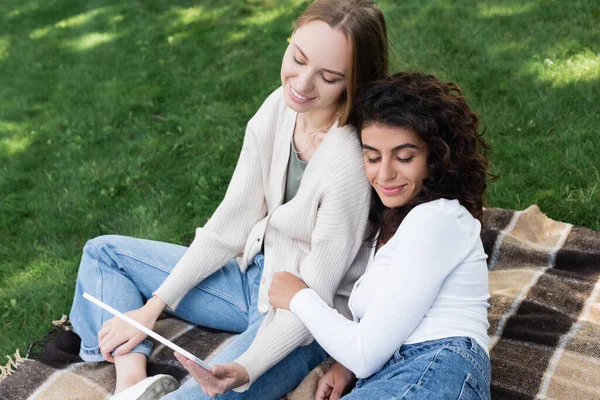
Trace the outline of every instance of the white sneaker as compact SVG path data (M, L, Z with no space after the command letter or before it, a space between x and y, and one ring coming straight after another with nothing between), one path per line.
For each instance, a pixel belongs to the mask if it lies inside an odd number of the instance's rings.
M152 400L159 399L163 396L177 389L179 385L176 379L169 375L162 374L148 377L139 382L135 385L123 391L112 396L109 400Z

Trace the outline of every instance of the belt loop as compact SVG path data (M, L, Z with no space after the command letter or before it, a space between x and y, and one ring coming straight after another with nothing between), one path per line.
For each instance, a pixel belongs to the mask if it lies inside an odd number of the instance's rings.
M396 361L403 361L404 359L404 358L400 353L402 346L401 346L394 352L393 357Z
M468 338L470 342L470 349L474 352L479 353L479 351L477 343L472 337L468 337Z

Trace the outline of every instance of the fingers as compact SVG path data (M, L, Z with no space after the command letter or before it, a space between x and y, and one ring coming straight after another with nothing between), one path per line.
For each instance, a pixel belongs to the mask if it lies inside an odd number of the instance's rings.
M101 330L98 333L98 342L101 342L106 335L107 335L108 331L104 326L103 326Z
M107 334L105 333L102 338L99 342L99 347L102 355L105 360L109 362L114 362L114 358L110 354L112 350L107 347L107 343L112 339L113 335L111 334Z
M335 385L331 392L329 399L330 400L339 400L341 397L345 388L341 385L337 384L339 385Z
M111 354L116 348L122 344L122 340L118 337L116 335L110 334L104 340L100 345L100 349L103 356L106 361L110 362L114 362L114 358Z
M326 378L324 377L319 380L315 396L315 400L325 400L329 399L330 393L331 395L332 388Z
M204 393L212 397L225 392L224 386L224 382L207 370L201 367L194 362L175 352L174 355L200 386Z
M114 363L114 358L111 354L112 350L105 346L106 347L100 347L101 353L104 359L109 362Z
M128 341L122 345L115 351L115 355L123 355L128 353L139 344L143 340L143 336L141 335L136 335L133 337Z
M206 379L206 375L201 373L201 371L197 371L192 364L189 364L190 360L186 358L180 354L176 352L173 353L178 360L194 378L199 384L201 380L202 380Z
M218 377L221 377L225 375L226 373L224 366L220 365L216 365L211 368L211 370L212 374Z
M201 367L194 362L188 359L176 352L173 352L175 356L200 386L203 392L209 396L213 397L226 391L224 381L220 379L211 372ZM224 373L223 369L220 368L216 368L216 372Z

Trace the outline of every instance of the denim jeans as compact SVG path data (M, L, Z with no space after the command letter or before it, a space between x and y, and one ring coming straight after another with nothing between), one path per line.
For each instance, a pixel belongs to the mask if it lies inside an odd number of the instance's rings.
M81 337L80 357L85 361L98 362L103 361L98 344L97 334L103 324L113 316L82 297L83 292L87 292L122 312L140 308L166 278L186 250L186 247L165 243L108 234L91 240L85 246L78 274L74 300L70 315L74 331ZM241 272L236 261L232 260L188 292L171 314L195 324L216 329L241 333L212 360L211 364L221 364L233 361L250 346L265 316L257 311L258 293L263 267L263 254L258 254L245 273ZM258 379L247 392L239 393L231 391L217 397L224 399L278 399L295 388L312 369L326 358L326 352L314 341L310 345L299 347ZM181 388L165 397L169 399L208 399L194 379L189 379ZM131 351L150 356L152 343L146 339Z
M484 400L490 400L490 380L491 370L489 356L474 340L468 337L452 337L401 346L380 371L368 378L359 380L353 390L347 395L342 398L346 400L369 399L422 399L431 400L435 399Z

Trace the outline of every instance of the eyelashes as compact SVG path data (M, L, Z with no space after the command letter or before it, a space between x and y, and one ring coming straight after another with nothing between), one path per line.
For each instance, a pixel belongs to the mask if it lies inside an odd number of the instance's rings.
M397 160L402 163L408 163L412 161L414 157L404 158L396 157L396 161ZM367 158L367 162L369 163L373 163L373 164L378 162L382 159L380 157L378 158Z
M333 84L339 81L339 80L327 80L323 74L320 74L321 77L324 82L328 84ZM303 66L306 64L301 62L296 58L295 54L292 54L293 61L298 65Z

